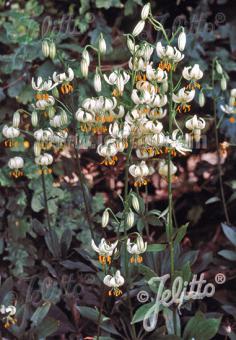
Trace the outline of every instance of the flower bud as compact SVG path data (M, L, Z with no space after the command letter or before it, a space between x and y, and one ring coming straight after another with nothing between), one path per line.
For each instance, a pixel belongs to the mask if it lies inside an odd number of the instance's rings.
M223 76L221 79L221 87L222 91L225 91L227 88L227 82L225 77Z
M20 123L20 113L17 111L16 111L13 116L13 126L14 128L18 128Z
M236 98L236 88L235 88L231 90L230 96Z
M205 103L205 97L203 92L201 91L199 94L199 105L200 107L204 107Z
M138 213L140 208L139 201L136 195L132 195L132 205L136 212Z
M133 41L129 36L127 39L127 44L129 51L133 54L135 51L135 45Z
M35 156L38 157L41 153L41 147L39 142L35 142L34 145L33 149L34 151Z
M168 81L164 81L162 84L162 88L164 92L167 92L168 90Z
M103 39L103 35L101 32L99 40L99 50L101 54L105 54L106 52L106 42L104 38Z
M130 210L127 216L127 225L129 228L133 228L132 227L134 223L134 212L133 214L132 210Z
M52 90L52 95L57 98L59 98L59 92L57 88L58 87L54 87Z
M52 60L55 58L56 54L56 47L54 42L50 42L49 49L49 55Z
M102 219L102 227L104 228L108 225L109 219L109 211L107 209L103 212Z
M142 20L138 22L134 29L132 34L134 35L132 36L138 36L143 30L145 25L145 21L143 20Z
M48 57L49 55L49 45L47 41L45 39L42 43L42 52L45 57Z
M229 106L233 107L235 104L235 97L231 96L230 97L229 102Z
M88 74L88 66L89 66L86 60L87 59L82 59L81 62L81 72L83 76L83 77L87 78Z
M63 110L62 109L60 116L61 120L61 124L64 125L66 125L68 121L67 113Z
M94 88L96 92L101 92L102 88L101 78L98 72L96 72L94 79Z
M90 57L88 52L85 48L82 53L82 59L85 59L88 65L90 64Z
M181 52L182 51L185 49L186 43L186 34L184 30L184 28L180 34L179 33L178 42L178 48Z
M51 120L53 117L54 117L56 109L55 111L55 108L52 106L51 105L48 109L48 115Z
M146 20L147 19L150 12L150 3L148 3L145 5L144 6L141 13L141 18L142 20Z
M221 75L223 72L222 66L220 65L218 61L216 63L216 71L219 72L217 73Z
M38 124L38 115L36 111L33 111L31 117L31 122L33 127L36 127Z

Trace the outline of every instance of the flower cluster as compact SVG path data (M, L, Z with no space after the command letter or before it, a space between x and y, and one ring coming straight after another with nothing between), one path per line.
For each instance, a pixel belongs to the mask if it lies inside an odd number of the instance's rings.
M10 305L6 307L5 305L1 305L0 308L0 313L2 320L4 323L4 328L8 329L9 328L17 322L15 321L17 321L15 317L16 311L16 307L12 305Z

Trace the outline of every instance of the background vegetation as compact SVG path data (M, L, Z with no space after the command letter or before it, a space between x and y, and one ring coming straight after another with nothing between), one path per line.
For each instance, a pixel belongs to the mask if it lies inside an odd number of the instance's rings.
M13 149L4 148L4 137L0 134L1 149L0 160L0 256L0 273L1 279L0 304L18 303L17 317L19 323L6 331L0 323L1 334L10 339L34 339L50 337L57 339L82 339L96 334L98 312L94 307L99 308L102 286L97 268L97 261L89 256L91 237L86 217L81 187L78 180L74 153L69 147L57 156L52 175L45 176L49 211L55 230L54 243L47 239L46 218L41 179L35 172L31 151L25 147L23 142ZM131 31L139 18L142 0L126 0L31 1L0 1L0 128L12 119L12 115L19 107L27 109L31 104L33 93L31 86L32 75L50 76L59 67L62 59L74 70L79 82L79 101L93 93L92 83L82 80L80 70L81 51L87 43L96 43L100 33L104 35L109 51L103 63L104 70L112 70L113 65L125 65L128 54L121 34ZM233 145L222 155L223 180L231 227L228 226L221 204L215 138L212 130L214 124L211 105L207 102L201 113L208 119L207 147L195 151L191 156L178 159L181 170L174 189L175 219L176 227L190 222L187 233L183 238L181 247L177 251L178 267L188 272L187 263L195 274L204 272L208 280L214 282L215 273L222 272L228 277L224 286L218 286L214 297L193 304L192 311L185 313L183 318L185 325L196 309L202 311L209 318L222 319L218 332L199 334L199 330L194 328L190 336L196 339L225 338L235 339L236 299L235 293L236 229L232 227L236 219L235 201L236 197L235 165L236 123L230 123L227 117L223 119L220 132L220 142L228 141ZM168 1L151 1L153 11L169 29L184 23L188 33L187 58L199 64L205 72L203 88L207 92L210 81L212 58L218 57L230 79L229 88L236 87L234 80L236 65L236 35L235 0ZM82 151L83 174L89 187L88 195L93 220L101 234L101 214L108 201L111 206L118 210L120 202L118 196L122 192L123 164L122 158L115 169L101 167L95 149ZM121 303L108 302L103 311L101 327L104 339L120 339L126 336L121 314L127 313ZM149 195L142 194L151 209L165 210L167 197L166 187L155 174L149 186ZM169 264L167 254L149 253L141 272L146 280L154 274L167 273ZM29 156L24 177L17 179L9 178L7 162L13 151L17 155L22 150ZM163 226L161 220L153 215L145 215L145 209L137 224L141 230L146 222L150 225L151 242L161 241ZM57 45L57 57L53 60L43 57L41 50L42 39L46 37L52 39ZM145 335L144 339L162 339L163 329L159 329L152 334ZM158 38L147 28L144 34L154 43ZM134 294L144 281L140 279L134 286ZM222 100L218 97L218 118L223 115L219 108ZM85 143L85 136L81 135L81 141Z

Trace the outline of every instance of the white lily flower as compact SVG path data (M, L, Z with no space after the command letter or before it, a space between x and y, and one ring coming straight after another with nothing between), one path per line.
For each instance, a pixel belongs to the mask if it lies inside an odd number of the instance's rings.
M46 92L51 90L56 86L59 84L53 84L52 80L50 79L47 81L43 81L42 77L38 77L36 81L35 81L33 77L31 83L32 84L32 88L37 91L41 92L42 91L46 91Z
M155 95L155 96L151 104L150 105L151 107L160 108L166 105L168 100L166 95L157 95L159 94Z
M157 55L162 61L159 66L160 68L165 69L168 71L171 69L173 63L174 64L179 63L184 57L184 55L178 50L176 48L169 45L165 47L163 46L161 42L158 42L156 46L156 51Z
M69 67L67 71L67 74L66 72L60 73L54 72L53 75L53 80L54 82L60 84L58 83L67 82L71 82L74 78L74 71Z
M8 162L8 167L13 170L15 169L19 169L24 167L24 161L22 157L15 157L11 158Z
M135 181L134 185L137 186L147 185L148 181L147 181L146 177L149 176L149 168L146 163L145 161L141 161L141 163L137 165L134 164L129 167L129 173L134 177Z
M127 84L130 78L130 74L129 76L124 70L123 73L122 73L118 71L113 71L108 78L105 74L104 77L105 81L110 85L116 85L119 92L119 94L123 94L125 84Z
M167 109L164 109L160 107L152 109L148 114L147 113L148 118L153 119L161 119L165 117L167 113Z
M153 101L155 97L155 94L149 92L145 90L140 93L140 97L138 94L138 90L134 89L132 92L131 97L132 101L137 105L144 104L151 104Z
M152 46L147 43L142 44L144 45L138 46L138 48L136 52L136 57L139 58L143 58L144 61L147 62L149 61L153 53L154 49Z
M194 115L193 118L190 119L186 121L185 125L187 129L192 131L193 137L196 142L199 142L201 137L201 130L203 130L204 129L206 124L204 119L200 117L198 119L197 115Z
M123 276L121 274L119 270L117 270L114 276L110 275L106 275L103 280L103 283L107 286L111 288L111 289L109 292L109 296L114 295L114 296L118 296L122 294L122 291L118 288L123 285L125 281Z
M41 155L40 155L37 157L35 157L35 162L37 165L44 166L48 166L52 164L53 162L53 156L51 154L45 153Z
M131 263L141 263L143 262L143 258L139 255L145 252L147 248L147 242L144 242L142 237L139 233L136 239L136 242L131 242L130 238L128 238L127 243L127 250L132 256L130 260Z
M80 108L76 111L75 115L76 119L80 122L86 123L93 122L94 122L95 117L94 113L90 112L87 112Z
M221 105L220 107L222 111L228 114L236 114L236 108L235 106L225 105Z
M150 148L146 148L142 149L138 148L136 150L136 156L140 159L147 159L153 157L155 154L154 149Z
M190 102L193 100L193 99L195 95L195 90L188 91L184 88L181 88L178 92L178 94L173 94L172 98L175 103L179 103L180 104L177 108L177 111L180 112L181 112L182 109L185 113L187 111L189 112L191 108L191 105L186 104Z
M163 160L162 159L159 163L158 172L162 177L167 178L168 176L168 165L167 161ZM177 172L177 168L173 163L171 160L170 167L170 175L173 180L173 177L176 172Z
M149 120L149 122L148 120L146 124L145 122L145 130L146 128L149 132L156 133L160 133L163 129L163 124L161 122L157 121L153 121Z
M185 152L189 152L192 150L189 148L189 144L183 139L179 129L175 129L172 134L171 138L169 137L167 137L165 142L167 143L172 150L172 153L175 157L175 150L184 155L187 153Z
M200 64L195 64L194 66L184 67L182 74L185 79L190 81L191 80L197 81L203 77L203 73L200 68L199 65Z
M34 133L34 138L39 142L50 142L54 134L52 130L49 128L44 130L42 129L36 130Z
M53 96L49 95L48 95L46 99L40 99L36 101L35 106L38 110L44 110L54 105L55 104L55 100Z
M167 81L168 76L167 75L166 71L164 71L160 68L158 66L157 70L152 68L152 65L150 64L148 64L146 68L146 75L148 80L151 81L158 81L156 82L161 83Z
M114 165L118 159L116 155L118 152L118 150L115 144L116 143L105 143L104 145L100 144L98 145L97 150L98 154L103 157L104 157L104 159L101 163L101 164L110 165Z
M99 255L99 262L104 265L107 264L111 264L111 256L115 255L118 251L117 249L118 239L116 242L108 244L104 238L102 238L99 245L97 247L93 239L91 242L91 245L94 251L98 253Z
M7 138L11 139L19 137L20 133L20 130L18 128L12 127L8 127L8 125L4 125L2 132L3 135Z

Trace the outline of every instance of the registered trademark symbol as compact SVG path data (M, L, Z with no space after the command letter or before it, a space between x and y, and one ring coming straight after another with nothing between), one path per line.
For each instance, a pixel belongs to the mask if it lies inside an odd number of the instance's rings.
M224 284L226 281L226 277L223 273L219 273L215 275L215 282L218 284Z

